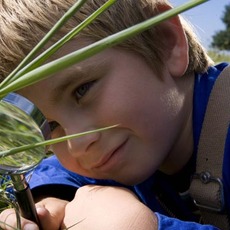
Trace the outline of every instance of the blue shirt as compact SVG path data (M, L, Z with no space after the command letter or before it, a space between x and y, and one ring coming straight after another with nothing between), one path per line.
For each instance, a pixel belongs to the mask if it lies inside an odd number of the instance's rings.
M190 230L194 229L205 230L212 230L218 228L208 225L202 225L196 222L198 218L195 214L196 208L186 192L189 187L190 181L190 177L194 171L195 165L195 158L205 111L210 93L215 81L220 73L227 65L226 63L222 63L214 67L210 67L207 73L195 76L193 113L194 153L192 158L188 163L177 175L171 176L167 176L160 172L157 172L151 177L142 183L132 187L127 187L137 194L141 201L156 213L158 220L158 229L168 229L172 230L185 229ZM97 180L81 176L66 170L59 162L55 156L46 159L34 170L33 175L30 181L30 186L34 195L48 195L58 197L64 199L71 200L73 197L77 188L89 184L106 185L121 186L121 184L107 180ZM228 212L230 212L230 167L227 166L230 165L230 132L229 130L225 150L223 170L223 184L224 182L226 204ZM165 201L165 204L169 205L170 209L174 209L174 210L168 210L164 208L164 204L162 204L161 200ZM168 217L171 211L176 215L173 217Z

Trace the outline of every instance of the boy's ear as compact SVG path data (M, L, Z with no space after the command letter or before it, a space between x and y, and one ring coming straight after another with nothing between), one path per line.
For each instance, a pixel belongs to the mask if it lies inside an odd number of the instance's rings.
M162 37L163 43L165 47L164 58L165 62L164 62L170 73L173 77L179 77L183 76L187 69L189 62L189 50L187 38L179 17L177 16L176 16L165 22L163 22L160 30L162 33ZM169 6L165 5L161 6L160 5L160 10L165 11L171 9Z

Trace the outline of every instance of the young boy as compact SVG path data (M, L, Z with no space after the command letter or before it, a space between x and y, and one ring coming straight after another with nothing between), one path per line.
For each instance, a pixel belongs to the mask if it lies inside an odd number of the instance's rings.
M34 172L30 184L35 198L38 202L38 213L43 229L61 229L76 224L73 229L217 229L212 225L204 224L198 209L193 203L188 191L194 170L198 143L205 112L211 89L219 75L228 64L222 63L215 67L194 34L185 21L177 16L118 45L64 70L47 79L17 91L36 104L50 122L53 138L117 124L120 126L103 132L91 134L51 146L56 156L44 160ZM3 1L0 9L1 33L0 72L2 80L6 77L74 2L74 0L54 0L50 1L32 0ZM168 0L119 0L95 21L58 51L53 58L58 58L71 52L170 9ZM89 0L62 29L54 38L57 39L78 24L105 2L105 0ZM230 212L230 179L229 166L230 152L226 147L223 169L223 178L226 214ZM15 226L15 217L10 209L0 213L1 228L10 229L8 225ZM38 229L30 221L22 219L23 229Z

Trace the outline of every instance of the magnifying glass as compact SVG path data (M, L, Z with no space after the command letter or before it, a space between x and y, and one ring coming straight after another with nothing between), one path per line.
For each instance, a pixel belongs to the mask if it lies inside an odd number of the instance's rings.
M41 142L49 138L50 132L48 123L43 115L37 107L27 99L20 95L15 93L10 93L0 101L0 151L8 150L17 147L29 144ZM29 219L35 222L39 225L39 223L32 195L24 174L35 168L45 156L46 150L46 146L39 146L39 147L13 154L4 155L0 155L0 174L9 175L11 178L13 183L15 195L18 202L21 214L24 218Z

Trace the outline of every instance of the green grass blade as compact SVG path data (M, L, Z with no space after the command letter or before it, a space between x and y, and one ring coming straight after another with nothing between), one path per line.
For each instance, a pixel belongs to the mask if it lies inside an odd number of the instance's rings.
M1 151L0 154L0 158L3 157L15 154L19 152L25 151L30 149L37 148L37 147L50 145L65 141L71 139L80 137L86 135L98 132L105 131L109 129L111 129L116 127L119 125L113 125L107 127L101 128L94 130L84 132L75 134L62 137L48 140L42 142L30 144L18 147L13 148L8 150Z
M32 61L19 71L7 81L8 84L12 82L17 79L24 74L40 66L41 65L51 56L58 50L67 42L73 38L79 33L94 20L101 14L117 1L118 0L109 0L104 4L99 8L99 9L94 12L85 20L76 27L57 42L40 55Z
M142 32L148 29L153 26L158 24L176 15L207 1L209 0L194 0L177 7L170 10L150 19L117 33L110 36L74 52L42 66L35 69L28 73L11 83L4 87L0 91L0 97L4 97L8 93L22 88L44 79L55 73L60 71L70 66L88 58L94 55L107 48L111 47L120 43L125 40Z
M23 60L11 74L0 84L0 88L1 88L6 85L17 72L31 61L34 57L47 43L50 39L66 22L67 21L74 15L87 0L78 0L63 16L53 27L44 37L33 49Z

